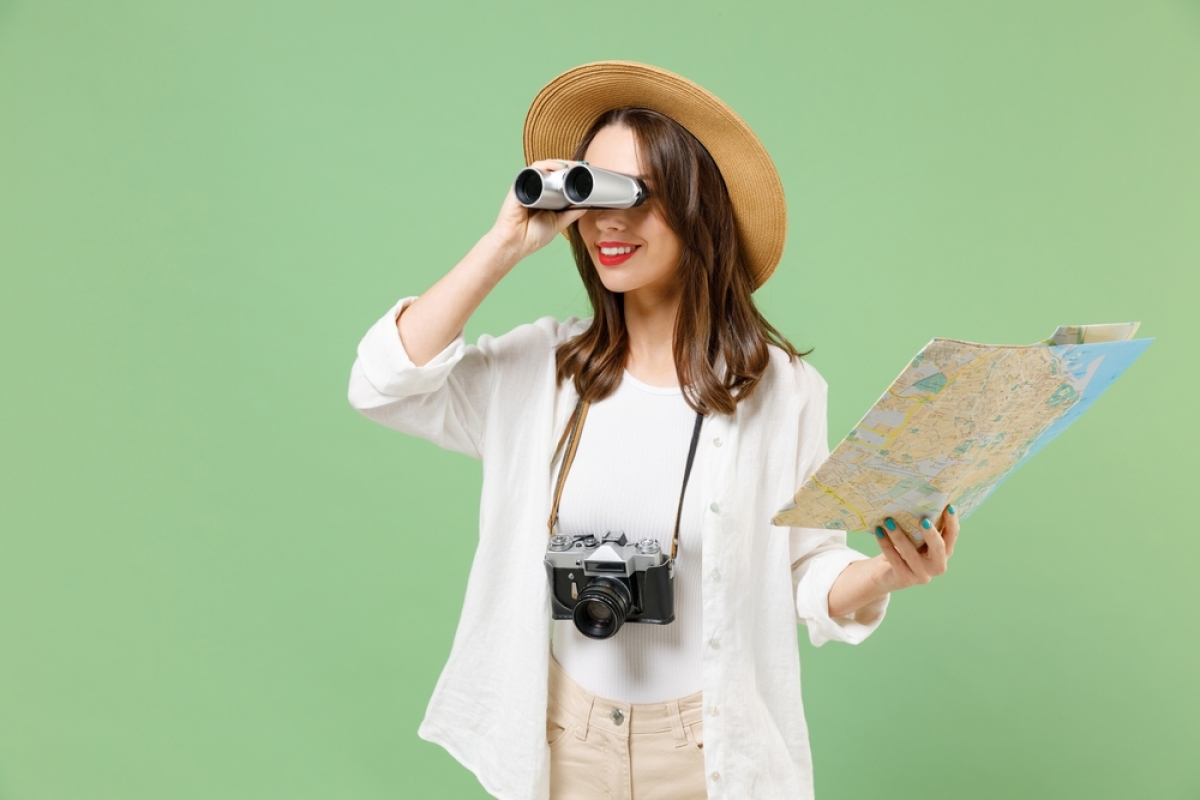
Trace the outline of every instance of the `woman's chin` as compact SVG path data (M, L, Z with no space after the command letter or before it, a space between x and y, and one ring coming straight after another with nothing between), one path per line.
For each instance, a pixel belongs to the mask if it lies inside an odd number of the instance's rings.
M607 291L614 294L624 294L629 291L632 287L628 286L625 282L617 281L601 281Z
M618 273L614 268L606 267L597 267L598 275L602 284L607 291L616 294L622 294L636 288L636 282L628 280L625 276Z

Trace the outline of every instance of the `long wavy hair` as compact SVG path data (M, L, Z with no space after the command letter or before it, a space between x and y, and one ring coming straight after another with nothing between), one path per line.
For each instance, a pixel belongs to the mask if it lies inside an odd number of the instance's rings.
M812 350L801 353L760 314L753 300L754 280L739 246L733 209L724 180L715 162L701 143L677 122L658 112L640 108L620 108L599 117L577 147L572 158L580 161L598 131L613 124L631 128L638 143L642 167L655 189L648 201L682 243L678 273L683 291L674 331L673 351L677 374L687 404L699 413L732 414L738 403L751 397L769 363L769 344L782 348L790 359L808 355ZM605 289L576 223L568 231L574 258L592 305L594 319L588 329L559 346L556 352L557 382L572 379L581 398L594 403L614 393L622 379L629 348L622 295Z

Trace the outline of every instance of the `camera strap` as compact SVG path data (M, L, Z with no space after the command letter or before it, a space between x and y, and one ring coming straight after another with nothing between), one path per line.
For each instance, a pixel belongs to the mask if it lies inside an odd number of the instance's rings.
M548 525L550 536L554 535L558 519L558 510L567 475L577 451L583 425L585 421L590 403L581 400L577 403L570 425L561 440L555 454L562 450L565 440L566 448L559 471ZM697 413L690 444L675 522L672 541L671 558L674 559L677 553L683 503L698 444L703 418L703 414Z

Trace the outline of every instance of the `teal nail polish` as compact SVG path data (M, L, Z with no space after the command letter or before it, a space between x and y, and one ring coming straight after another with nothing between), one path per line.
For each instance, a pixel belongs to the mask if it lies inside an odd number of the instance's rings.
M927 530L931 530L932 526L928 519L923 519L921 524L923 528Z
M878 538L883 538L885 534L882 527L878 527L874 530Z
M894 531L896 528L895 524L892 518L888 518L884 521L889 531Z
M953 505L949 505L948 508L949 513L952 515L957 514Z

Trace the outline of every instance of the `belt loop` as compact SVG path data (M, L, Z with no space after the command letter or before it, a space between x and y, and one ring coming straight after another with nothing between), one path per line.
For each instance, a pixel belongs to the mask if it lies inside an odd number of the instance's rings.
M580 709L581 720L577 728L576 735L579 740L586 741L589 733L592 713L596 698L594 694L588 693L588 697L585 708Z
M683 724L677 700L671 700L666 703L669 719L670 717L671 728L675 738L675 747L680 748L688 746L688 739Z

